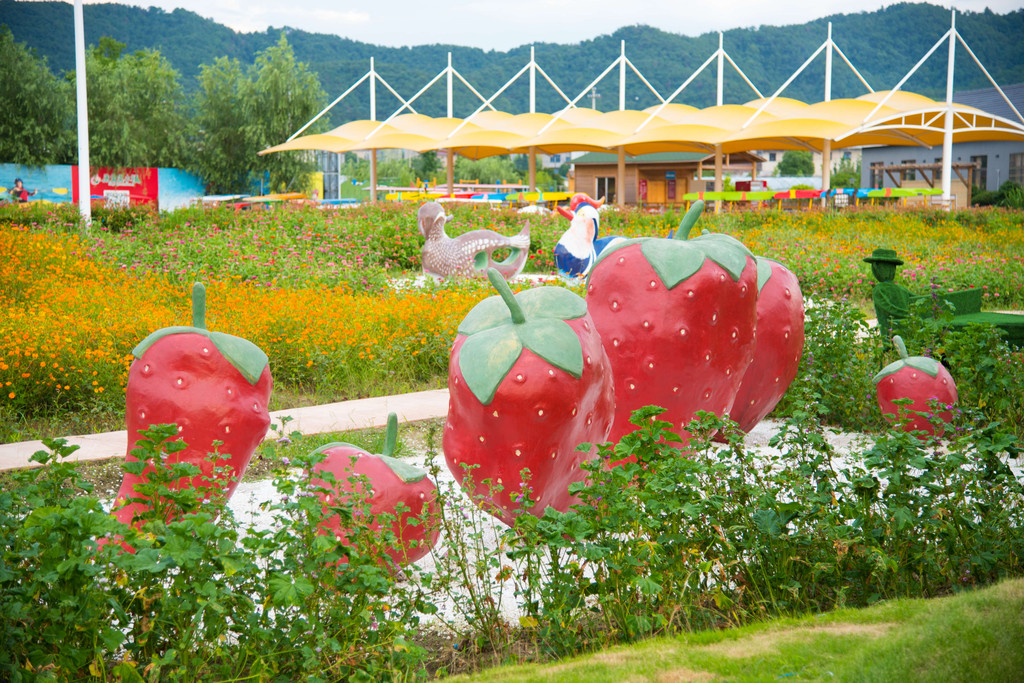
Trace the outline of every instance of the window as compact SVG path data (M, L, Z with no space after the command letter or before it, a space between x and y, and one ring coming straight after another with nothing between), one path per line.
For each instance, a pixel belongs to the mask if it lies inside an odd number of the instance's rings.
M942 176L942 165L943 161L941 157L935 158L934 162L940 166L934 170L933 176L933 180L937 181L941 180Z
M987 189L987 155L970 156L970 161L976 165L973 171L973 185L983 189Z
M910 169L912 170L905 170L901 172L901 175L904 180L912 181L916 180L916 170ZM906 165L913 165L918 162L914 159L910 159L908 160L902 160L899 164Z
M612 204L616 202L615 189L615 177L596 177L596 191L595 198L605 197L607 203Z
M883 168L884 162L872 162L870 165L870 184L872 188L879 189L883 187Z
M1009 156L1009 180L1019 184L1024 185L1024 153L1011 153Z
M768 158L769 162L775 162L776 160L776 152L769 152L768 154Z

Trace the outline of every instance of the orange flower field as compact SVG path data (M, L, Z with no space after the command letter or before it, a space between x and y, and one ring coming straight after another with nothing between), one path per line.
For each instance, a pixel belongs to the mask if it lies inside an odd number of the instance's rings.
M158 275L127 274L120 268L84 257L81 238L32 232L22 228L0 227L0 283L0 381L4 406L26 415L99 406L115 409L121 408L132 347L154 330L170 325L190 325L190 288ZM380 376L392 383L414 385L436 379L446 372L449 346L463 317L487 292L477 285L412 288L383 297L335 289L269 289L231 280L207 283L208 328L251 339L268 353L275 381L297 387L348 387L340 393L349 397L366 395Z

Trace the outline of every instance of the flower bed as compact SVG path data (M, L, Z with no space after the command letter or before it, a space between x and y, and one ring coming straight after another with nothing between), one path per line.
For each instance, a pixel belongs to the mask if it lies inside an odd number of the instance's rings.
M267 352L278 388L331 400L443 386L449 347L459 321L489 290L476 282L396 287L393 280L417 271L421 239L415 227L415 206L387 205L337 211L290 207L237 213L227 209L192 209L157 215L135 213L82 233L66 209L50 213L0 210L0 247L7 256L0 264L0 413L13 420L78 411L114 413L123 409L124 384L132 347L156 328L188 322L188 291L196 278L208 283L211 328L251 339ZM864 210L840 213L745 213L706 216L707 227L736 235L756 253L774 256L796 272L806 297L819 301L845 301L868 311L873 281L861 259L879 245L897 245L906 263L898 279L919 291L981 287L988 307L1024 307L1024 213L992 210L953 214ZM870 336L853 310L818 321L808 328L808 345L797 382L815 382L835 424L858 430L877 428L869 378L893 353L885 344L854 346L853 331ZM961 397L1024 433L1021 356L999 349L995 340L959 338L925 326L918 348L943 352L958 371L970 374ZM454 206L449 234L487 227L512 235L525 218L513 211ZM679 215L608 211L601 232L629 235L666 233L678 224ZM552 248L566 225L561 217L531 216L533 242L529 272L552 272Z

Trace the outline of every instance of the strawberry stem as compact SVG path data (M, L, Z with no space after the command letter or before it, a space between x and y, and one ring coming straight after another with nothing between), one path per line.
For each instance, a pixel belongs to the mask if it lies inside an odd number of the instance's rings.
M681 240L686 240L693 227L704 211L705 204L703 200L697 200L691 206L682 219L679 226L674 235L674 239Z
M909 356L904 342L898 334L893 337L893 342L897 349L901 359L907 359Z
M498 292L509 309L513 323L518 324L522 324L526 322L526 318L518 302L512 293L506 281L496 269L492 268L488 268L487 275L492 285Z
M202 283L196 282L193 287L192 294L192 326L199 329L206 329L205 319L206 309L206 300L205 287Z
M385 435L385 439L381 454L385 456L392 457L396 446L398 427L396 413L391 412L388 414Z

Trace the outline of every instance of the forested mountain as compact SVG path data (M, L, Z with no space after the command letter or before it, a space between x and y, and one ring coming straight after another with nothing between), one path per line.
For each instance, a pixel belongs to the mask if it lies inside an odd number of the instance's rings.
M257 52L275 44L284 31L298 58L318 74L328 98L334 98L367 72L371 55L378 71L403 97L410 97L445 67L450 50L455 68L483 94L490 95L529 61L529 44L504 52L446 45L394 48L377 46L335 36L277 27L260 33L240 33L186 10L143 9L119 4L84 5L86 45L96 45L105 35L127 45L127 50L156 49L181 73L184 90L193 91L201 66L225 56L249 65ZM949 28L950 11L934 5L901 3L873 12L837 15L795 26L736 29L725 32L725 49L765 96L775 91L826 38L827 22L832 21L835 41L875 90L891 88ZM717 33L692 37L668 33L650 26L636 25L572 45L535 44L537 62L567 94L573 97L619 55L621 39L626 41L627 56L663 96L672 93L717 47ZM8 25L16 41L26 43L58 73L74 69L73 10L71 3L0 0L0 24ZM1024 8L1002 15L990 11L957 13L957 29L1000 84L1024 82ZM945 95L946 54L944 47L904 87L936 98ZM822 99L825 61L823 54L784 93L810 102ZM335 123L368 116L368 89L365 84L331 111ZM680 101L699 107L715 103L714 69L707 69L686 91ZM988 81L962 48L958 48L956 90L988 87ZM834 61L832 97L855 97L866 91L837 55ZM528 109L528 83L523 77L494 104L518 113ZM725 101L743 103L756 95L727 64ZM630 107L644 107L657 102L645 85L631 73L627 76L627 98ZM416 102L417 112L443 115L445 99L443 80ZM598 86L597 108L607 110L618 106L617 70ZM542 79L538 79L538 110L554 111L564 102ZM456 115L468 115L480 102L457 82ZM386 116L398 102L378 87L378 116ZM5 78L13 72L5 65Z

